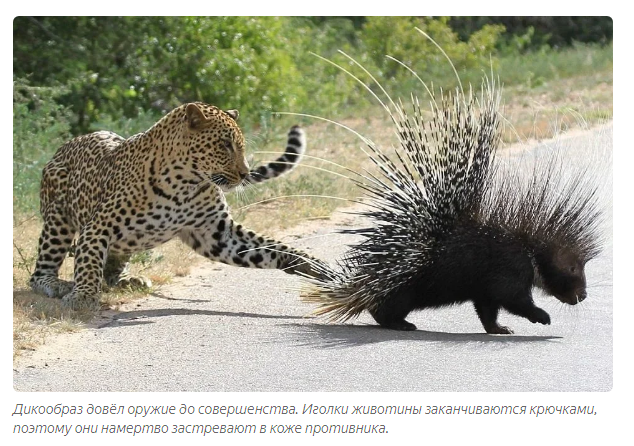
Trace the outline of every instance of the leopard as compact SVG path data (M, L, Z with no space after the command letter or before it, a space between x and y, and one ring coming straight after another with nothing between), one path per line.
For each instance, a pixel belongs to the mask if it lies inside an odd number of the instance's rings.
M99 131L77 137L62 145L43 169L40 190L40 208L43 224L38 244L38 254L30 285L33 290L52 298L61 298L64 305L74 309L98 307L103 284L114 286L132 283L150 287L150 280L130 275L129 268L131 254L154 248L174 238L179 238L194 251L208 259L239 267L277 269L293 274L316 277L324 273L325 263L307 253L246 228L233 219L225 194L239 186L260 183L291 171L299 164L306 147L306 136L301 126L293 126L288 134L286 150L274 161L251 170L245 155L245 138L238 123L239 112L200 102L190 102L176 108L165 115L146 131L126 138L109 131ZM74 247L74 282L59 279L59 270L71 247Z

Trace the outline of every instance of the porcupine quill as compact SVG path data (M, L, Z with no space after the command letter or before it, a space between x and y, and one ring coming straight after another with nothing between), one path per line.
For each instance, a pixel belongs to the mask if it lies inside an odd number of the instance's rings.
M358 212L369 219L371 226L342 232L363 236L362 241L350 247L335 272L327 271L321 279L306 279L310 284L302 299L318 305L315 314L327 316L331 321L346 321L367 310L382 327L400 330L416 329L404 318L413 310L446 306L471 301L486 331L495 334L512 334L511 329L498 325L497 318L500 309L542 324L550 324L550 315L533 303L532 288L537 287L567 304L574 305L587 298L584 265L600 252L600 214L597 197L597 187L588 181L584 171L560 176L562 167L555 157L546 163L537 163L527 182L513 169L502 169L496 157L501 138L499 105L501 98L500 88L493 78L484 78L481 96L458 89L451 95L441 94L438 102L432 97L431 118L425 120L417 99L412 97L410 114L402 103L394 104L390 116L401 146L395 151L399 162L393 162L374 143L367 141L368 155L381 174L354 181L363 190L368 209Z

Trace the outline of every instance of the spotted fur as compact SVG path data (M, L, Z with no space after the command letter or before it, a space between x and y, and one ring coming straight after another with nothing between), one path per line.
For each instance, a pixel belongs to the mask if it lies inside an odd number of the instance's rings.
M43 224L36 267L30 281L32 288L51 297L61 297L71 308L97 304L103 278L110 285L131 279L126 269L131 253L153 248L177 236L198 253L210 259L242 267L282 269L290 273L314 274L312 265L319 262L306 254L249 230L233 221L224 193L245 182L258 182L275 177L295 167L305 147L304 132L297 126L291 129L285 154L269 166L250 170L244 155L245 140L236 120L239 114L235 110L225 111L204 103L190 103L177 108L165 116L147 131L125 139L111 132L101 131L78 137L61 146L43 171L40 196ZM57 273L77 233L74 283L60 280Z
M306 145L305 135L302 129L298 126L293 126L288 135L287 146L284 154L274 161L266 165L262 165L251 171L245 182L250 183L258 183L270 179L275 178L287 172L299 164L304 153Z

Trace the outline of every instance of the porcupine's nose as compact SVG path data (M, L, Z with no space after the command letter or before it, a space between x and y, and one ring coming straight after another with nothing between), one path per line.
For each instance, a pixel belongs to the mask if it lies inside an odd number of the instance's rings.
M577 294L577 298L578 302L581 302L587 298L587 294L585 290L578 292Z

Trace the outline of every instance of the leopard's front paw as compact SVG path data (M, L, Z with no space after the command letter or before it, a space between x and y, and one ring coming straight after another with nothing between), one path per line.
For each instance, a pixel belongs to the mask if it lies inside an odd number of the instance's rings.
M73 289L73 290L62 298L62 301L65 306L73 310L96 310L100 308L98 296L86 294Z
M293 259L285 270L285 272L305 276L322 280L328 279L332 270L330 266L324 262L318 259L310 257L302 258L297 257Z

